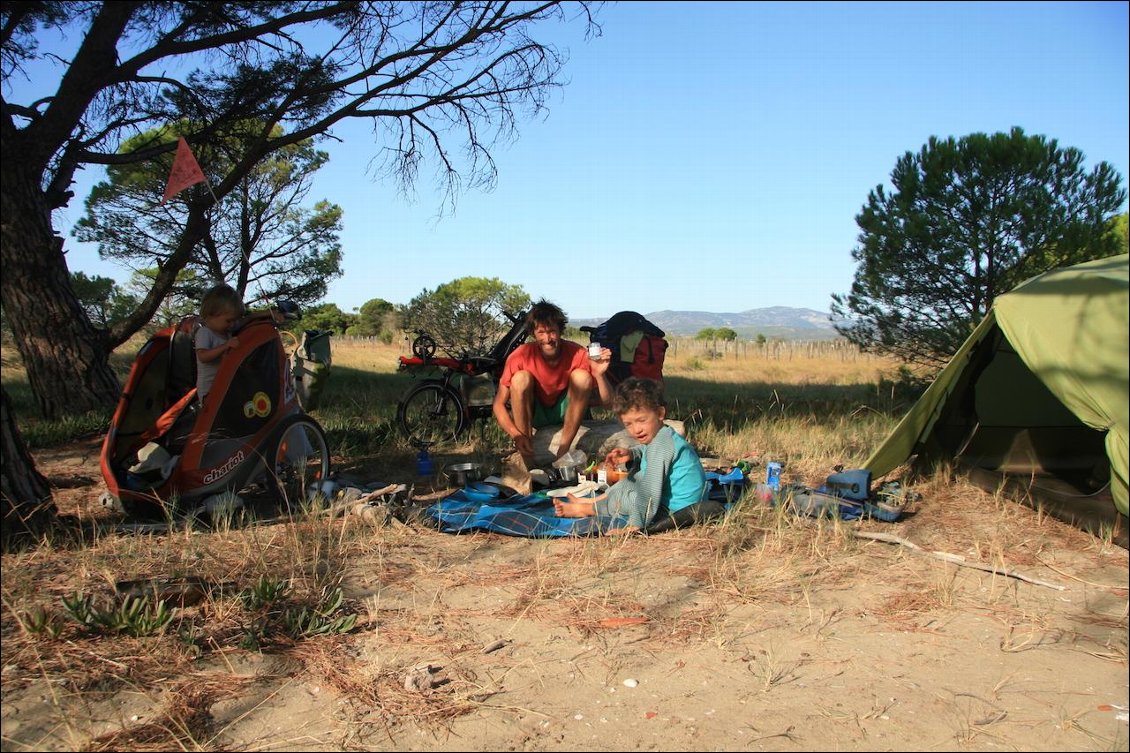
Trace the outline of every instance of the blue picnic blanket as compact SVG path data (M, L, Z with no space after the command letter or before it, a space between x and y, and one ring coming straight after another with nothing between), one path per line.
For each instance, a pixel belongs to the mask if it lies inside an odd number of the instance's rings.
M605 517L561 518L556 515L552 498L542 494L518 495L505 499L482 500L480 496L465 489L461 489L426 508L425 515L433 519L441 531L455 533L484 530L515 536L535 538L596 536L611 528L627 525L627 516Z
M556 515L552 498L545 494L517 495L501 500L496 490L487 493L486 485L476 484L459 490L426 508L423 515L434 521L441 532L456 533L483 530L515 536L537 538L599 536L610 529L624 527L628 522L627 516L605 516L578 518L561 518ZM727 509L739 499L748 481L739 470L727 475L707 473L709 487L707 497L724 503Z

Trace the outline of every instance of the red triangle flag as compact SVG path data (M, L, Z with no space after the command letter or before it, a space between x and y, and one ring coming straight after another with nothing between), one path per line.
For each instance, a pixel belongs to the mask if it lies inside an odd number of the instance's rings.
M170 198L186 188L206 180L205 176L190 148L184 137L180 137L165 191L161 202L162 204Z

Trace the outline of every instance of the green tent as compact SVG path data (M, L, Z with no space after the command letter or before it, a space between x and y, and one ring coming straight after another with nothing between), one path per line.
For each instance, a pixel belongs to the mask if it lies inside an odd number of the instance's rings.
M1100 534L1117 529L1116 538L1126 546L1128 495L1128 409L1130 349L1127 254L1046 272L997 298L992 309L919 400L864 465L878 478L911 460L917 466L941 461L953 463L976 483L989 490L1010 489L1027 503L1038 504L1054 515Z

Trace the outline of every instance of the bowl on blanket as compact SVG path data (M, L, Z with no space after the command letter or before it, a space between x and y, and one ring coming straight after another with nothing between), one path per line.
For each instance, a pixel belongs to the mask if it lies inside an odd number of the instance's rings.
M490 483L476 482L467 485L464 489L491 498L496 498L501 495L501 491L498 486Z
M464 487L457 493L461 494L464 499L481 504L489 503L495 500L496 498L489 495L477 492L468 487Z
M485 503L489 503L498 499L501 493L498 487L490 484L479 482L472 482L463 487L460 492L465 498L474 502Z
M459 486L466 486L470 483L480 481L483 477L481 464L467 462L448 465L444 468L444 474L450 481Z

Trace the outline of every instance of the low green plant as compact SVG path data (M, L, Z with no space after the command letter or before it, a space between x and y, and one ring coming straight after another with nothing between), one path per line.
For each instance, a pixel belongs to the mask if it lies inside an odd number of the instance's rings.
M63 595L62 602L68 615L83 627L91 627L96 623L95 615L90 596L76 592L69 596Z
M163 599L152 604L147 596L127 596L120 603L102 607L95 605L89 595L76 592L70 596L63 596L62 601L68 615L86 629L105 634L122 633L135 637L146 637L160 634L173 618L173 611L168 608Z
M345 599L341 587L323 593L322 597L315 605L301 604L290 604L280 610L272 609L289 591L289 582L263 575L255 585L243 594L243 601L249 610L258 613L244 626L240 647L249 650L258 650L271 636L280 633L294 640L316 636L348 633L356 626L357 614L337 615Z
M19 621L24 630L33 635L55 639L60 636L64 628L64 624L59 614L41 606L36 609L18 616Z
M270 606L282 599L290 589L290 580L263 574L253 586L241 594L241 598L246 608L252 611L258 611Z
M341 587L326 595L322 603L312 608L306 606L289 608L283 612L284 633L293 639L317 636L347 633L355 626L357 617L356 613L334 617L334 613L340 608L343 602L343 595Z
M111 611L119 630L135 637L143 637L156 635L162 632L172 619L174 612L168 608L164 600L151 604L148 597L127 597L118 608Z
M257 651L260 649L265 637L262 624L256 622L250 625L244 626L242 636L238 644L239 648L249 651Z

